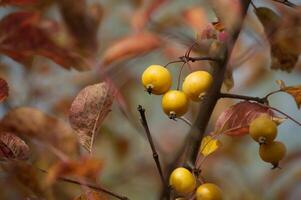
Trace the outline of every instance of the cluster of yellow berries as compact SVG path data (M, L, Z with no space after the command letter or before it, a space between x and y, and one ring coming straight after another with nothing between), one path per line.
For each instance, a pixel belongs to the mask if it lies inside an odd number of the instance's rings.
M283 159L286 153L286 149L285 145L281 142L277 141L275 141L275 139L277 135L277 124L271 119L266 116L260 116L251 122L249 129L249 133L252 138L260 144L259 153L260 156L263 161L270 163L274 166L274 168L278 167L279 163L279 161Z
M158 65L151 65L143 72L142 77L142 82L147 91L151 94L162 95L163 93L162 103L162 107L164 111L170 118L174 118L179 117L183 115L187 112L189 105L189 100L196 101L200 101L205 93L211 85L213 80L211 74L205 71L196 71L189 74L185 79L182 86L182 91L178 90L170 90L172 83L172 77L169 71L164 66Z
M169 183L172 189L179 195L183 197L185 197L192 194L192 192L196 192L195 193L196 200L221 200L222 198L222 192L220 188L216 185L211 183L206 183L202 184L197 187L197 182L194 176L188 169L182 167L178 167L180 168L177 168L172 172L170 176ZM180 199L184 199L182 198L177 198Z

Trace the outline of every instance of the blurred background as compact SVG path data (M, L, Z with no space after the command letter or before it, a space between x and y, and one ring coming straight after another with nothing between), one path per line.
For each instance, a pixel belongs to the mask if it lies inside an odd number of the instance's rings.
M136 109L139 104L145 106L148 122L164 168L174 157L191 127L181 121L170 120L163 112L161 106L161 96L148 95L141 84L140 79L142 72L151 64L164 65L184 55L189 47L211 23L217 21L209 1L193 0L154 1L132 0L97 0L63 1L47 0L31 5L8 5L0 8L1 19L13 12L38 12L40 16L38 23L40 28L46 31L55 43L66 50L85 59L87 66L77 66L78 62L70 67L68 63L57 62L45 55L38 54L29 62L25 63L3 54L0 57L0 76L8 82L10 90L8 99L0 105L1 118L14 107L34 107L68 124L68 116L71 103L79 91L89 85L100 82L109 77L118 89L118 99L113 104L112 110L102 124L94 144L94 157L102 161L103 165L99 179L101 185L115 192L126 195L133 200L137 199L151 200L158 199L161 191L160 181L149 146L139 121L139 116ZM271 170L271 165L260 160L258 153L258 145L248 136L237 137L221 136L222 146L217 152L209 156L204 165L202 173L205 180L219 185L223 190L225 199L234 200L281 199L296 200L301 199L301 136L301 127L287 119L279 128L277 139L285 143L288 151L286 158L280 163L281 169ZM271 61L270 47L265 36L263 27L251 8L250 8L243 30L232 55L229 67L233 70L234 85L230 93L261 97L278 88L275 80L282 80L288 85L300 85L301 66L299 61L291 72L271 69ZM23 184L11 173L1 170L0 177L1 190L0 199L40 199L30 185ZM81 187L58 181L43 199L73 199L81 194ZM300 122L301 115L292 97L282 92L270 97L270 104L289 114ZM36 144L37 155L30 159L35 165L45 169L49 168L56 160L44 147ZM218 103L211 118L207 132L212 131L217 118L224 110L239 101L226 99L222 99ZM282 16L294 9L268 0L262 1L254 0L256 7L267 6ZM197 114L199 104L193 103L185 117L193 122ZM136 49L131 52L118 49L117 44L133 36L133 41L123 45ZM175 89L180 64L173 64L168 67L173 75L173 83ZM193 70L199 69L212 70L208 62L192 63ZM152 35L150 41L140 36L135 38L139 33ZM43 182L43 174L37 173L39 182ZM145 48L134 47L138 43L145 43ZM197 49L191 53L196 56L203 52ZM189 71L185 68L182 79ZM65 152L74 155L73 151L69 149ZM300 20L296 27L301 28ZM301 4L298 0L290 2ZM125 51L120 54L113 51ZM77 135L68 135L74 139ZM8 30L1 29L2 34ZM24 39L28 36L24 32ZM28 37L28 41L34 38ZM112 199L107 196L103 198Z

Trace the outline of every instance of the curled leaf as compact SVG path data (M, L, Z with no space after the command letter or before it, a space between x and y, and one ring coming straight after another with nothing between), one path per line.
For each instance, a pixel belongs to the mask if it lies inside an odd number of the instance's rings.
M0 78L0 102L1 102L7 98L8 96L9 90L8 85L6 81L4 79Z
M72 104L70 109L69 118L70 123L72 128L76 131L79 141L87 150L91 152L94 138L99 127L102 122L105 118L109 112L115 96L115 92L112 86L105 82L88 86L79 92Z
M202 156L207 156L212 153L216 151L219 147L221 144L219 140L215 139L214 138L210 136L207 136L203 138L201 143L200 152L204 155Z
M72 176L80 179L89 180L95 180L99 174L101 169L102 169L102 163L101 161L86 157L82 157L81 159L75 160L60 161L53 165L49 170L46 177L45 183L46 187L51 185L58 179L65 176Z
M137 34L131 35L119 40L105 51L102 60L103 65L107 65L117 61L121 61L122 60L131 58L141 54L149 52L161 46L162 44L161 39L160 41L159 37L154 34L145 32L142 32Z
M272 110L265 106L257 103L247 101L243 101L243 102L238 103L230 107L221 114L218 118L215 125L215 131L213 131L217 134L221 134L223 133L232 136L239 136L243 135L248 134L249 130L249 126L250 124L253 120L261 115L265 115L275 121L277 121L278 117L274 114Z
M30 154L30 150L28 146L24 141L14 134L7 132L0 132L0 160L8 160L13 159L24 160L28 159Z

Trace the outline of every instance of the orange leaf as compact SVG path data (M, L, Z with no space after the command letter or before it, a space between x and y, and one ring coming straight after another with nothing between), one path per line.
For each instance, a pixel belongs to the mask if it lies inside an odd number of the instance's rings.
M112 63L113 62L120 61L122 60L131 58L136 56L142 54L149 52L161 46L162 45L161 41L158 36L155 35L151 33L143 32L144 33L140 33L128 36L118 41L110 47L104 52L103 59L103 65L107 65Z
M88 191L83 194L82 194L73 200L107 200L108 198L104 196L104 195L92 190L88 190Z
M292 95L297 105L298 109L300 109L301 105L301 85L298 85L296 86L285 87L281 89L281 90L291 95L291 97Z
M6 81L4 79L0 78L0 102L1 102L7 98L8 96L8 94L9 90L8 85Z
M207 28L208 24L208 20L207 15L205 11L202 7L193 7L184 11L183 16L185 21L188 25L194 29L197 34L200 34Z
M272 119L276 121L279 119L270 109L260 104L247 101L243 101L232 106L223 112L219 117L216 122L215 127L215 134L219 134L223 133L232 136L239 136L243 135L248 134L249 130L249 124L256 118L261 115L266 115Z
M47 186L49 186L53 184L58 178L66 176L71 176L75 177L79 179L90 180L96 180L96 179L99 174L102 167L102 163L101 161L86 157L83 157L76 160L61 161L53 165L49 170L45 181Z

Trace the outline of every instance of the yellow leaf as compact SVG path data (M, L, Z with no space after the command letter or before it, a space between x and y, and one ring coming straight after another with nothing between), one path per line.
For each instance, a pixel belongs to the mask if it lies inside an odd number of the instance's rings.
M204 156L208 156L210 154L214 152L218 149L221 144L219 140L215 139L210 136L207 136L203 138L201 144L200 151Z

